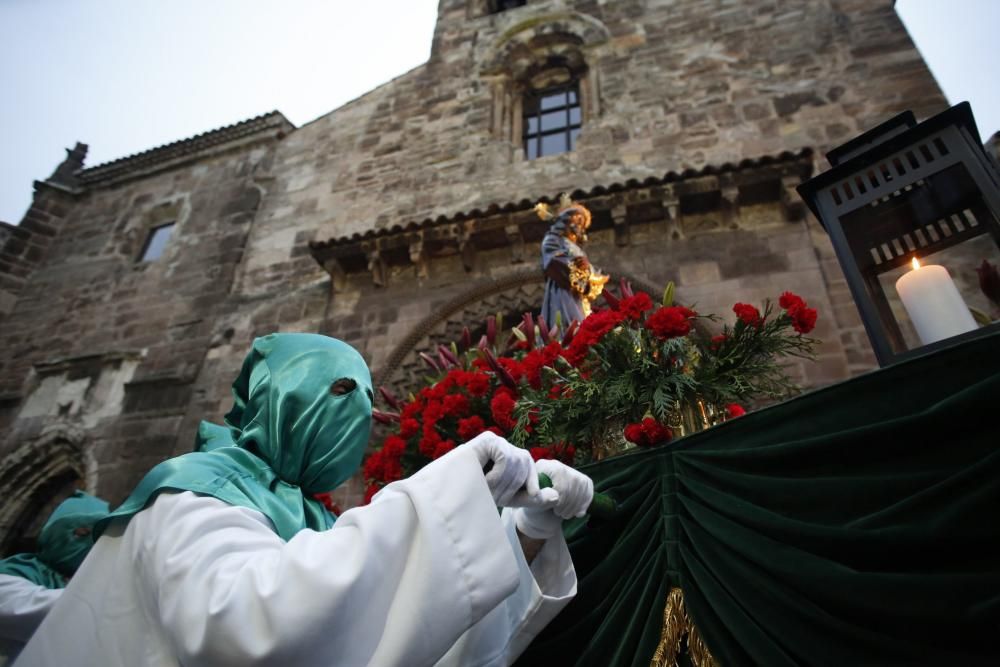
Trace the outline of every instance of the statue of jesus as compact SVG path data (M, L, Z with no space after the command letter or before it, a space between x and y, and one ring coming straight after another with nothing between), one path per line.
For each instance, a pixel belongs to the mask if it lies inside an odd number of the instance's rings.
M591 223L591 215L588 209L581 204L573 202L564 194L561 198L559 211L553 215L546 204L540 203L534 208L541 218L553 222L542 240L541 253L541 263L546 282L541 314L550 328L557 325L557 313L563 326L568 326L573 321L581 321L591 313L591 303L601 294L609 277L594 269L581 246L587 241L587 230Z

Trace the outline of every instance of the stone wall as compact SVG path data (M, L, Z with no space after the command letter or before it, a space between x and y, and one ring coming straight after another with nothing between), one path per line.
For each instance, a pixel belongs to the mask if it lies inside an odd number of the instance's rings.
M87 486L109 499L120 500L136 480L136 474L173 453L178 442L193 442L193 431L179 433L186 414L199 405L196 382L207 353L226 342L226 331L216 325L232 307L231 288L261 196L254 172L265 168L274 148L263 144L199 160L194 164L76 195L54 235L43 266L28 277L0 333L0 390L5 454L37 439L55 423L84 429L86 436L79 444L81 459L89 458L100 471ZM176 223L162 258L148 263L138 259L151 228L169 221Z

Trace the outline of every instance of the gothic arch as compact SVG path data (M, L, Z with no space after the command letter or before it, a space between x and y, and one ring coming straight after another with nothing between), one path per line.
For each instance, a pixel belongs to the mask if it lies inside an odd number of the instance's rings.
M539 311L544 289L544 277L536 266L514 269L500 277L482 280L440 307L420 322L397 344L376 376L376 385L385 385L401 396L422 386L426 368L419 356L420 352L432 353L440 345L459 340L464 326L475 329L489 316L500 312L518 317L522 312ZM622 277L631 282L634 288L655 296L660 290L642 278L602 265L615 282ZM505 327L513 326L513 322L505 321Z
M16 546L23 533L38 528L61 498L88 479L88 465L84 451L85 436L82 431L67 425L57 425L49 429L38 439L22 445L3 458L0 468L0 495L4 500L0 513L0 551L6 553Z

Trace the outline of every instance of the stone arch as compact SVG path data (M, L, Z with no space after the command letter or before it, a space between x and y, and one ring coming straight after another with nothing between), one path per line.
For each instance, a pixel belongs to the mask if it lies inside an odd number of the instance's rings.
M399 395L403 395L422 386L426 367L419 357L420 352L432 353L440 345L459 340L464 326L474 329L488 317L499 312L519 317L522 312L539 311L544 291L544 277L537 267L521 267L499 277L482 280L435 310L415 326L395 347L375 378L376 385L385 385ZM602 264L602 269L608 272L614 281L623 278L631 282L635 289L645 291L655 296L660 290L644 279ZM505 321L505 327L513 326L513 322Z
M57 425L48 429L36 440L22 445L5 457L0 465L0 495L4 500L0 513L0 552L7 554L14 550L25 550L25 540L31 541L56 505L76 489L87 486L86 480L93 481L93 462L88 462L84 449L85 436L82 431L67 425Z
M591 16L576 12L565 12L534 17L511 27L497 38L484 55L481 70L485 75L503 73L516 74L519 69L529 64L536 56L539 49L560 52L589 49L610 40L610 31L602 22Z

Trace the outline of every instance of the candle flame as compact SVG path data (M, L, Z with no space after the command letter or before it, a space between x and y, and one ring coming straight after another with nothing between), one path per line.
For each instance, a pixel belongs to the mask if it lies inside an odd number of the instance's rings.
M913 270L916 270L920 268L920 264L915 256L912 259L912 266Z

